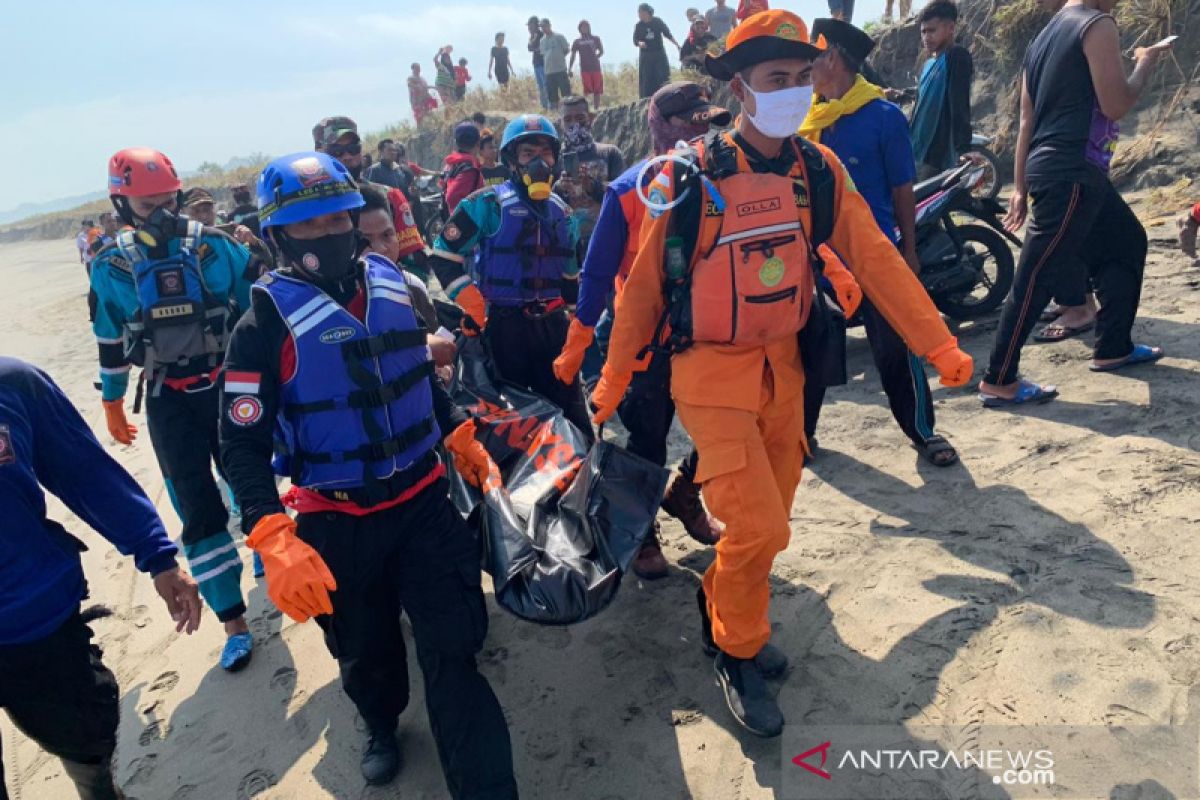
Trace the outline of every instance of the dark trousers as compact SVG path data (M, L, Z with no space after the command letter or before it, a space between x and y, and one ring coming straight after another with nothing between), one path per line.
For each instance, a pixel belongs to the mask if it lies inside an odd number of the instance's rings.
M343 687L371 730L393 730L410 697L406 653L400 621L402 610L408 614L423 675L428 716L449 790L454 798L516 798L508 729L498 701L486 679L478 672L475 658L486 636L488 620L481 584L479 546L448 498L447 482L440 479L407 502L364 516L329 513L300 514L297 534L320 553L337 582L332 615L318 617L328 648L339 664Z
M562 409L566 418L579 429L589 444L594 441L594 433L578 377L568 386L559 381L553 372L553 362L565 344L569 323L567 312L561 309L541 316L530 317L520 308L491 307L484 335L492 358L501 378L517 386L537 393Z
M219 470L219 393L216 386L193 393L178 391L164 385L157 396L148 391L146 412L151 441L169 492L182 521L181 540L193 574L199 584L205 600L222 622L238 618L246 612L240 589L241 561L228 530L229 516L213 472L214 464Z
M556 72L554 73L546 73L545 80L547 99L551 108L556 108L560 100L571 95L571 87L569 77L567 72Z
M1096 186L1064 181L1030 182L1031 219L1017 269L1012 293L1005 303L984 380L992 384L1009 384L1018 379L1020 351L1041 312L1059 286L1065 270L1077 269L1078 259L1085 263L1100 305L1094 358L1101 359L1121 358L1133 351L1132 328L1138 308L1148 244L1144 228L1108 180Z
M922 446L934 435L935 420L932 396L922 362L907 347L903 340L869 301L864 298L860 307L869 346L894 418L904 433L915 445ZM805 421L806 435L811 438L815 433L825 395L826 388L815 381L805 381Z
M660 466L666 465L668 439L675 412L670 390L671 378L670 356L664 353L655 352L646 371L635 372L624 399L618 408L618 413L629 434L626 449ZM698 457L695 448L680 464L679 471L689 480L693 481Z
M14 725L48 752L62 759L66 770L84 800L115 800L118 795L114 789L110 763L115 750L119 715L119 692L115 676L102 664L100 648L91 642L93 633L77 612L52 634L35 642L0 646L0 707L6 710ZM0 800L7 800L3 770L3 756L0 752ZM35 790L28 788L23 796L34 797Z
M1053 293L1053 299L1057 305L1067 307L1086 305L1086 295L1090 291L1088 269L1087 265L1081 260L1077 258L1067 265L1061 271Z

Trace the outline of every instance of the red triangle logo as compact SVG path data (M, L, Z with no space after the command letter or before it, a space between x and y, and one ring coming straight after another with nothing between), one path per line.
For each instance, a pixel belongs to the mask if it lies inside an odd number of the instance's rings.
M825 766L831 742L827 741L804 752L792 759L792 763L802 768L815 775L827 780L831 780L831 774L820 768ZM819 753L820 755L820 766L814 766L806 762L807 759Z

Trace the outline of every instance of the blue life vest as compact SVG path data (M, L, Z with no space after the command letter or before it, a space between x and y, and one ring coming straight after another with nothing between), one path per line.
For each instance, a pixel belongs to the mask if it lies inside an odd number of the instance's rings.
M498 306L519 306L534 302L560 298L564 270L570 258L576 254L571 245L569 221L569 207L554 194L542 205L544 210L535 210L531 204L523 200L510 182L495 187L496 198L500 205L501 225L495 235L481 240L478 270L482 294L489 303Z
M232 320L237 316L236 304L231 297L227 302L216 299L206 285L198 252L203 226L198 222L189 220L186 234L179 242L178 251L163 258L150 258L135 239L135 231L127 230L116 236L116 247L129 264L139 305L135 318L125 324L125 349L127 357L143 366L156 394L169 367L197 366L206 371L212 371L222 360Z
M413 310L408 288L395 267L384 258L373 254L365 258L366 303L365 324L312 283L274 272L260 279L253 289L269 295L292 335L296 354L296 374L283 385L275 430L276 447L275 472L291 477L294 485L312 489L350 489L368 486L411 466L435 446L441 437L434 415L429 380L433 368L426 342L426 332Z

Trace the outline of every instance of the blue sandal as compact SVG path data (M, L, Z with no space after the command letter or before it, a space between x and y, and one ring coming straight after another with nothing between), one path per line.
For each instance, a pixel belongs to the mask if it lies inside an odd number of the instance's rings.
M1094 372L1110 372L1130 366L1156 362L1166 354L1161 348L1141 344L1137 344L1129 355L1119 361L1104 365L1090 364L1089 369Z
M222 651L220 659L220 666L227 671L236 672L244 668L251 660L253 645L253 636L248 632L229 636Z
M1036 403L1045 403L1057 397L1059 393L1055 386L1042 386L1028 380L1020 379L1016 395L1012 398L1006 398L981 392L979 396L985 408L996 408Z

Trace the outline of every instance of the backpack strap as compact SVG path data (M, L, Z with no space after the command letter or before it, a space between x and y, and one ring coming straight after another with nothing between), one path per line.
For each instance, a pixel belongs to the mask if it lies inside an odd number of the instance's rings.
M193 220L189 220L187 226L187 231L181 242L182 247L194 252L198 247L204 226L200 222Z
M832 234L834 221L836 179L832 169L817 146L803 137L794 137L793 141L797 146L804 165L810 200L811 227L810 238L814 249L827 242Z
M145 257L137 245L134 230L124 230L118 234L115 241L118 249L131 267L131 272L133 266L145 260Z

